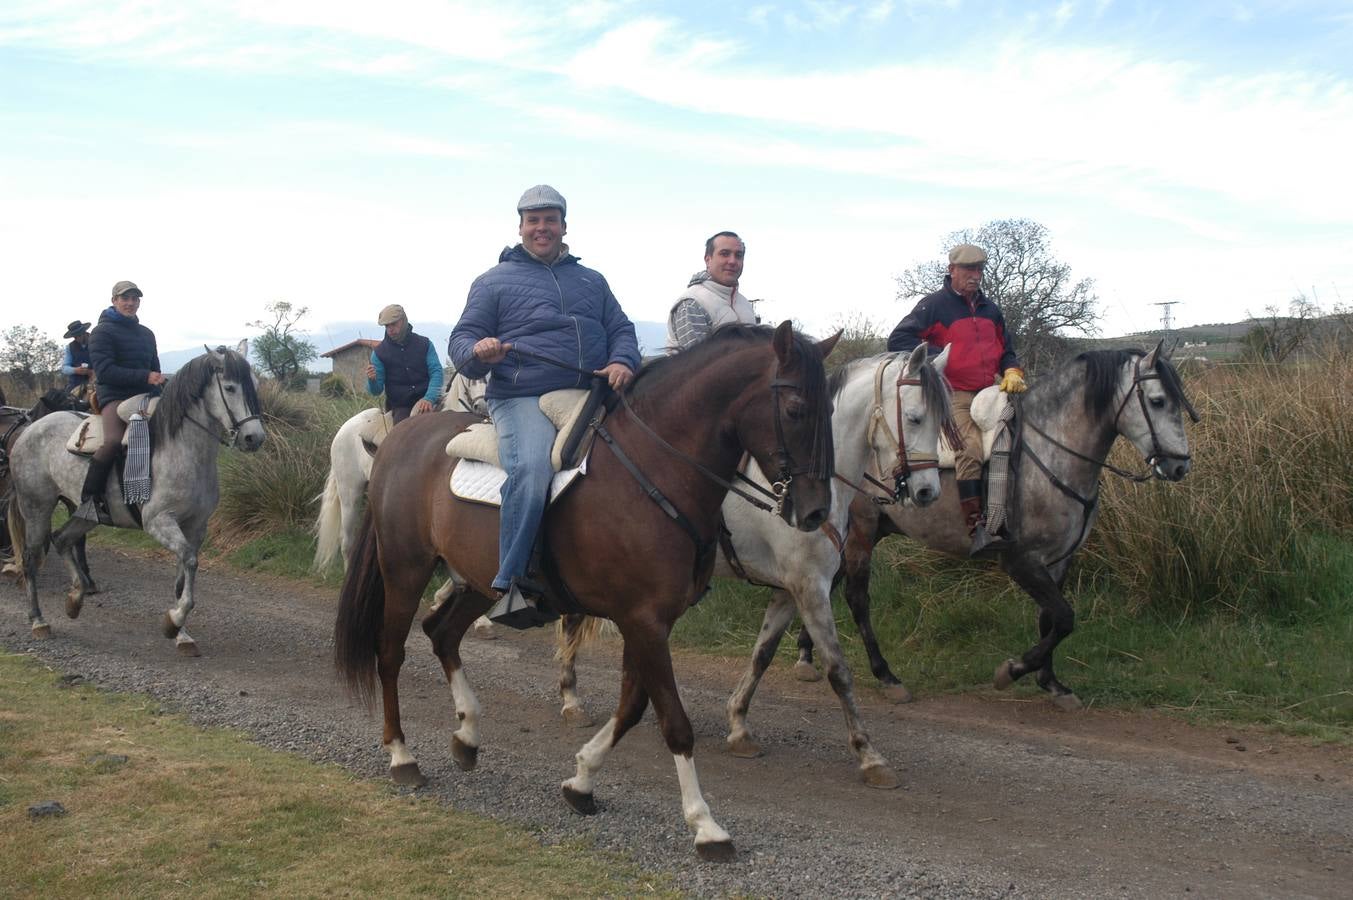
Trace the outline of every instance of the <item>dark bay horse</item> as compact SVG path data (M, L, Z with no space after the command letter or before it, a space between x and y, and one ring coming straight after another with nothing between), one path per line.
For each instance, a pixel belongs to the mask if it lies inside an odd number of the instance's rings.
M1134 478L1181 481L1191 468L1183 418L1199 419L1160 343L1152 351L1112 350L1086 352L1032 385L1019 401L1022 424L1016 469L1011 473L1012 494L1008 525L1012 539L998 554L1001 567L1039 606L1039 640L1018 659L1007 659L995 670L995 687L1003 689L1030 672L1037 672L1037 683L1061 709L1077 709L1081 701L1054 675L1054 650L1074 629L1074 611L1061 590L1073 556L1084 544L1096 519L1099 480L1112 444L1120 435L1133 444L1148 465L1151 474ZM965 558L971 543L959 511L952 470L947 470L940 502L925 509L895 505L882 508L863 497L853 503L844 559L845 597L867 648L873 673L884 685L900 684L878 647L870 622L869 578L874 545L885 536L902 533L930 548ZM811 665L813 646L810 634L800 632L800 662Z
M805 531L818 528L829 513L833 466L831 408L822 361L837 338L814 344L784 323L775 329L730 325L696 347L645 366L628 392L629 405L616 406L590 456L588 473L547 509L543 527L548 554L546 574L555 594L564 586L590 613L614 621L624 640L620 701L614 715L577 754L577 773L561 785L566 802L578 813L594 813L593 783L609 751L641 719L650 699L677 769L685 818L695 832L696 851L705 859L731 859L732 840L713 818L699 788L693 757L694 735L675 685L668 640L673 623L704 593L714 568L720 505L745 450L781 484L786 503L781 514ZM391 777L400 784L426 782L406 746L399 715L398 679L406 639L424 589L440 559L465 579L468 590L454 595L422 621L450 684L460 728L452 735L452 756L463 770L473 769L480 746L480 707L464 672L459 647L469 625L492 605L490 582L497 568L498 508L454 500L447 487L454 461L443 452L449 438L480 418L465 414L439 413L413 417L392 432L376 455L368 491L368 512L343 586L335 629L335 663L355 692L370 699L376 675L381 683L384 719L383 744L391 754ZM679 514L670 518L656 498Z

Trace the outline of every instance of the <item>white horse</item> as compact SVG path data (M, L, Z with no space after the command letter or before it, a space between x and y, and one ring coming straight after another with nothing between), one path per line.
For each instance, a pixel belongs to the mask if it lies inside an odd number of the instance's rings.
M949 390L942 376L948 360L948 348L928 364L924 344L909 355L888 355L851 362L832 376L829 386L834 398L832 425L836 477L828 526L809 532L801 531L730 493L722 505L722 515L730 533L731 555L721 546L715 574L739 578L773 589L749 666L727 702L730 731L726 742L734 756L751 758L762 753L747 727L746 715L754 690L772 659L783 634L796 610L821 653L826 674L845 714L850 749L858 756L861 779L872 787L893 788L900 782L882 755L872 748L853 697L852 677L839 644L829 595L839 568L850 503L860 491L876 491L862 483L881 473L892 501L925 506L939 498L938 444L941 432L952 425ZM569 616L566 622L561 658L560 687L565 721L582 726L591 721L577 697L574 658L585 638L582 617ZM750 474L765 487L767 481L753 466Z
M342 425L331 442L330 454L331 464L322 495L316 523L317 545L312 569L320 573L339 561L345 567L360 524L364 500L375 453L393 426L392 416L376 408L368 408L357 413ZM486 382L467 378L457 373L450 380L438 408L445 411L470 412L487 415ZM453 572L434 597L434 607L445 601L459 587L459 577ZM493 638L492 623L485 617L481 617L474 625L475 634L484 640Z
M135 512L122 501L118 478L110 479L113 489L107 492L108 505L116 527L142 529L178 556L175 603L164 615L163 630L183 655L199 656L196 644L183 627L193 606L198 550L206 534L208 521L219 500L217 460L221 445L230 444L247 451L257 450L265 440L254 376L244 356L221 347L192 360L169 379L150 422L154 476L149 499ZM36 420L16 441L11 458L15 497L9 508L9 525L16 549L20 547L29 604L30 625L34 638L49 638L51 631L39 608L36 577L50 543L66 562L73 582L66 598L66 615L76 618L93 583L78 562L73 549L96 524L80 518L69 519L55 534L51 533L52 511L63 498L72 503L79 500L89 461L66 451L67 440L81 420L75 413L60 412Z

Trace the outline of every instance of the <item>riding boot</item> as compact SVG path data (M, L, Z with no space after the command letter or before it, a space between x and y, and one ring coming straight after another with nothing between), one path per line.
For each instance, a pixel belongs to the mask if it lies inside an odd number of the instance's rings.
M91 459L81 493L81 502L73 514L74 518L79 518L105 525L113 524L105 495L106 486L110 472L116 461L116 456L107 460Z
M965 520L969 536L973 539L969 554L971 556L978 554L992 542L992 536L987 532L983 509L980 480L963 480L958 482L960 504Z

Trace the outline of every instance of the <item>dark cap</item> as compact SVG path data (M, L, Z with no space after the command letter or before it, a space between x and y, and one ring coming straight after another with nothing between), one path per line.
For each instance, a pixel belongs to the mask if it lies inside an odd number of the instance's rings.
M69 324L65 334L63 335L63 339L71 339L87 332L91 328L91 323L87 322L83 322L77 319L73 321Z

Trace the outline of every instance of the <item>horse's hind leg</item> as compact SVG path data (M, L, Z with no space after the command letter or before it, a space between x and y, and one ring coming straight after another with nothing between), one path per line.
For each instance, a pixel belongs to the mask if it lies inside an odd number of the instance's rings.
M816 588L796 596L800 616L821 654L828 681L837 695L845 717L850 748L860 761L859 771L862 779L868 786L886 789L897 788L899 780L882 755L874 749L863 726L853 694L853 679L840 647L828 592Z
M456 714L461 726L452 736L451 750L454 761L464 772L475 768L480 742L479 724L481 708L465 674L460 653L460 645L470 625L493 602L476 593L458 593L447 603L439 606L423 620L422 626L433 645L434 651L441 661L445 675L450 685Z
M1040 562L1025 557L1006 562L1005 568L1011 576L1038 604L1040 640L1018 660L1008 659L996 669L995 686L999 689L1008 688L1014 681L1032 671L1038 671L1037 684L1050 694L1056 707L1067 710L1079 709L1082 703L1071 690L1057 680L1053 670L1054 649L1074 630L1074 611L1066 599L1058 582Z
M66 564L71 577L70 585L65 598L65 610L68 617L75 620L81 612L85 597L93 585L81 560L86 534L97 525L83 519L71 518L53 536L52 545Z
M93 579L87 558L85 538L83 536L74 543L73 549L80 571L81 581L84 588L84 594L88 596L100 593L100 589Z
M732 755L743 758L753 758L761 755L762 749L751 735L747 726L746 717L754 691L773 659L778 645L794 614L795 609L792 596L784 590L775 589L766 610L749 665L727 702L729 726L727 745Z
M881 652L871 621L871 600L869 591L873 551L878 541L887 531L880 531L879 524L883 518L873 503L863 504L872 515L872 519L861 517L852 518L846 541L843 564L845 597L869 658L871 671L882 686L884 695L894 703L912 702L912 694L895 675ZM856 512L856 507L852 507L852 517Z
M11 513L10 519L16 554L22 552L23 578L29 602L29 617L31 633L35 639L46 639L51 637L51 629L44 619L39 605L37 580L45 556L50 530L51 509L44 511L35 508L23 509L17 506Z
M576 728L590 727L595 723L580 702L576 689L576 658L581 645L587 640L596 620L582 615L569 614L562 617L560 622L557 641L558 645L556 656L560 663L559 676L559 687L562 704L561 715L565 723Z
M386 571L383 565L385 600L384 617L377 649L377 672L381 683L384 721L382 742L391 756L390 769L392 780L401 785L420 787L427 783L414 757L408 750L401 724L398 685L399 674L405 657L405 643L424 588L431 577L431 564L425 570L412 572L405 570L394 572Z
M641 720L649 701L632 661L627 641L623 655L620 697L616 712L607 722L576 754L576 775L561 784L563 795L567 803L578 813L588 815L597 812L593 793L595 775L600 769L610 751L626 732Z

